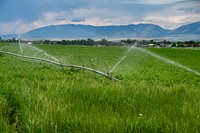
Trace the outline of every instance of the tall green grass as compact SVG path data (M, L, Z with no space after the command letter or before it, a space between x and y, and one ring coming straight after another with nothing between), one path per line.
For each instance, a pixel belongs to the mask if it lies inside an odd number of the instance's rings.
M113 75L121 79L121 84L89 72L83 73L79 70L67 68L63 69L46 63L18 58L5 55L0 55L0 130L3 132L99 132L178 132L199 132L200 123L199 120L200 105L199 103L200 99L199 94L200 79L198 75L193 74L174 66L161 61L133 48L129 53L126 53L127 47L90 47L70 46L38 45L38 47L53 55L63 61L67 61L66 57L71 54L78 55L85 62L92 58L99 58L107 62L110 68L115 65L118 60L125 54L127 54L127 58L113 71ZM184 56L178 60L179 55L182 49L148 49L185 65L189 65L193 64L193 68L199 68L199 63L192 64L194 58L198 58L200 54L190 50L186 51ZM170 56L173 52L173 57Z

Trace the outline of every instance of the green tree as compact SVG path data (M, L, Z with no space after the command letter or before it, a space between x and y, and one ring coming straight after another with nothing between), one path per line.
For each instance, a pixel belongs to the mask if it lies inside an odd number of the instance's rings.
M106 39L102 39L100 42L100 45L104 45L108 46L108 41Z
M179 41L177 43L178 48L179 47L183 47L183 42Z
M89 38L87 40L87 45L91 45L89 46L95 45L95 44L94 40L93 40Z

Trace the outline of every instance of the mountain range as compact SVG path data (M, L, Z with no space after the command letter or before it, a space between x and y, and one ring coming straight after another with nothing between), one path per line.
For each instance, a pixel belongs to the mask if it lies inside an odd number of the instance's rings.
M47 26L29 31L20 36L24 39L84 39L91 38L95 39L102 38L133 38L154 38L158 39L177 40L200 40L200 22L196 22L194 23L188 24L180 27L174 30L171 30L165 29L157 25L151 24L141 24L133 25L135 24L126 25L104 26L79 25L72 24ZM0 37L4 38L4 37L8 38L10 36L8 35L3 35L5 36L0 36ZM12 36L13 38L13 33Z

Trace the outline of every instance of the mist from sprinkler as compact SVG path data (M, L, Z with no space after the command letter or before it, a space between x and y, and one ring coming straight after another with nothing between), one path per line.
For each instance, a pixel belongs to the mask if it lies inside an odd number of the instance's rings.
M172 64L178 67L193 73L200 76L200 72L194 70L178 63L163 57L147 50L143 48L138 48L136 47L137 43L137 42L132 45L125 53L125 55L121 58L120 59L112 68L109 72L105 73L97 70L96 69L87 67L83 65L83 66L76 65L70 64L62 64L59 59L49 54L48 54L42 50L29 44L23 44L21 43L20 34L18 40L19 41L19 45L21 54L17 54L9 52L6 52L2 50L6 47L6 45L0 48L0 53L25 58L34 60L38 60L46 62L57 65L62 67L66 67L79 68L81 69L90 71L101 75L114 80L118 82L119 82L119 79L115 78L116 77L111 76L111 74L119 65L126 58L128 53L134 48L150 55L155 58L159 59L167 63ZM25 45L23 46L28 46L32 49L36 50L36 51L33 56L26 56L23 51L22 46ZM46 56L54 60L54 61L47 59L38 57L34 57L40 52L44 54ZM108 69L107 65L106 63L106 66Z
M20 32L18 35L18 41L21 54L23 55L23 52L21 42Z
M200 72L194 70L190 68L178 63L163 57L154 53L147 50L143 48L136 48L139 50L152 56L155 58L156 58L170 64L172 64L178 67L188 71L195 74L200 76Z
M195 74L200 76L200 72L199 72L188 67L183 65L176 62L163 57L147 50L143 48L139 48L135 46L137 46L137 42L135 43L127 50L125 54L113 67L109 72L110 73L116 69L123 60L128 56L125 55L129 52L130 52L131 49L136 48L136 49L148 54L154 57L155 58L159 59L167 63L172 64L182 69L187 70L187 71Z
M42 53L46 56L54 60L55 61L60 62L60 60L53 56L45 52L45 51L33 46L34 45L28 44L20 44L18 45L23 45L27 46L32 49L36 50L36 51L33 56L35 56L39 53Z
M7 45L3 46L0 48L0 51L4 49L6 46Z
M32 60L44 61L45 62L59 66L63 67L61 68L66 67L77 68L89 71L103 76L107 78L111 79L115 81L120 82L120 80L112 76L107 72L106 73L93 68L88 67L83 64L81 65L83 66L72 64L64 64L59 60L55 57L49 54L48 54L42 50L38 48L33 46L30 44L22 44L21 42L20 33L18 37L18 44L20 48L20 52L21 54L14 53L10 52L3 51L1 50L5 47L3 46L0 50L0 52L1 54L5 54L18 57L24 58ZM30 46L28 47L37 51L31 56L29 56L24 53L27 51L23 51L23 45L24 47L26 46ZM51 60L45 58L39 57L35 57L38 53L42 52L45 56L50 58L54 60ZM107 68L107 63L106 66Z
M134 43L125 53L125 55L115 64L109 72L110 73L112 73L118 66L127 56L127 55L131 50L132 49L136 47L137 43Z

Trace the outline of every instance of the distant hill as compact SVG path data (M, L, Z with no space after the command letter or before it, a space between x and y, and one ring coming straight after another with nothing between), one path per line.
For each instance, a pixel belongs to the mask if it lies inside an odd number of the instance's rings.
M174 30L170 30L164 29L161 27L157 25L151 24L141 24L133 25L135 24L126 25L104 26L79 25L72 24L60 25L56 25L48 26L29 31L21 35L23 39L81 39L94 38L92 39L99 38L154 38L172 40L200 40L200 22L196 22L186 25L182 26ZM0 36L1 38L17 37L17 35L13 34L11 35L6 35Z
M182 26L172 31L171 34L200 34L200 22L196 22L194 23Z
M68 24L66 25L60 25L50 26L44 27L27 32L24 35L23 33L23 38L33 38L37 39L44 38L60 38L58 39L65 38L91 38L120 38L127 37L125 38L132 37L155 37L167 34L170 31L165 29L164 29L156 25L150 24L127 25L121 26L99 26L81 25Z
M16 34L8 34L4 35L0 35L0 37L4 39L8 39L17 38L19 36Z

